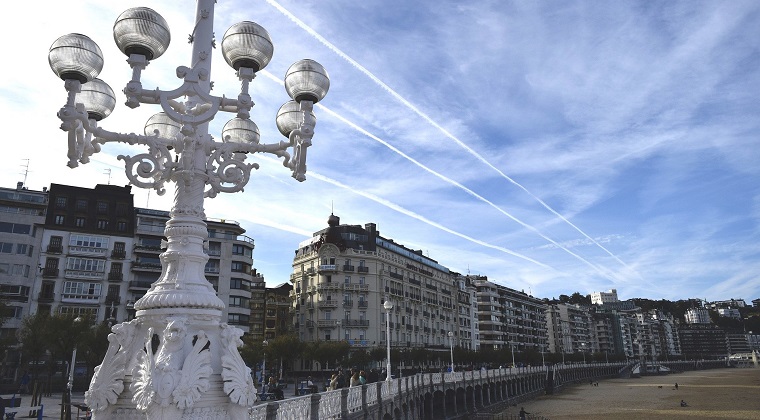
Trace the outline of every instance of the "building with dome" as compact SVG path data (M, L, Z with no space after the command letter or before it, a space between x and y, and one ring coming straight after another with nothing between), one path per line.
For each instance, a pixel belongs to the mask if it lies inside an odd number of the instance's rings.
M458 299L460 285L455 276L449 269L423 254L421 250L413 250L382 236L373 222L361 225L342 225L338 216L330 215L327 228L314 233L313 237L301 243L295 253L291 281L293 285L291 310L294 314L294 326L299 338L304 342L346 340L352 348L386 347L386 328L390 328L390 347L440 349L447 358L452 338L455 346L474 349L471 318L461 324L468 330L460 330ZM386 300L391 300L390 324L386 323L386 311L383 306ZM460 312L473 318L474 309Z

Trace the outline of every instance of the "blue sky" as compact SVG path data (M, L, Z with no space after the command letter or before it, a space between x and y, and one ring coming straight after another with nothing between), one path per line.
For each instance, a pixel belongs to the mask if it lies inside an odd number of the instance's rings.
M275 45L274 59L252 84L251 93L256 104L252 113L266 143L280 142L273 115L287 96L279 82L289 65L300 58L312 58L326 66L332 81L330 93L315 111L318 119L313 147L309 148L307 182L297 183L276 159L255 156L261 166L243 193L222 195L205 203L207 216L238 220L256 241L255 264L271 286L287 281L294 251L299 243L324 226L331 210L346 224L376 223L382 235L422 252L456 272L487 275L492 281L542 297L616 289L621 298L760 298L760 248L758 218L760 211L760 100L760 3L753 1L658 1L636 2L580 1L367 1L219 0L216 10L216 41L232 23L250 19L267 28ZM117 93L119 106L101 125L113 131L139 132L156 107L126 108L121 91L132 73L110 35L115 18L127 7L148 6L164 15L173 33L170 49L143 72L143 86L172 89L179 85L173 69L190 61L187 34L191 32L195 1L129 1L111 2L15 2L9 6L15 18L0 28L11 49L0 71L0 113L4 120L6 151L0 157L4 186L15 186L29 158L28 188L39 189L53 182L89 187L109 182L124 186L128 181L115 155L138 153L139 148L110 144L88 164L73 170L66 167L66 137L55 114L66 98L62 82L48 69L47 52L54 39L71 31L87 34L99 44L107 60L101 76ZM217 48L212 73L216 95L236 96L240 85ZM136 206L169 209L172 191L162 197L134 187ZM216 138L230 116L219 115L210 128Z

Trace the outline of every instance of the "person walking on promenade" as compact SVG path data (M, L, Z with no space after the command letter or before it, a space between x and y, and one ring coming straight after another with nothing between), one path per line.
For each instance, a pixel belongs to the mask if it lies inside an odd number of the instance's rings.
M527 420L527 415L531 413L529 413L525 411L524 407L521 407L521 409L519 413L519 419L522 420Z
M675 383L675 388L677 391L679 387L678 383Z

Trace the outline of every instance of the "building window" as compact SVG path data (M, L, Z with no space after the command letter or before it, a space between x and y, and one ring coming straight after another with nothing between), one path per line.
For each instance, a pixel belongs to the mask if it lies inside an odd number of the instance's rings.
M56 197L55 202L55 207L61 209L65 209L67 202L67 198L65 197Z
M79 316L85 317L93 319L97 319L98 313L98 308L87 307L77 306L60 306L59 309L59 313L64 315Z
M76 210L79 211L86 211L88 206L88 201L85 199L77 199L76 204Z
M123 232L127 230L127 222L123 221L118 221L117 224L117 231Z
M31 225L20 224L4 222L0 222L0 232L8 233L27 234L31 233Z
M246 273L250 271L250 267L246 264L242 262L234 261L231 264L231 271L234 272L242 273Z
M55 215L54 222L55 225L64 225L65 221L65 216L61 215Z
M102 219L97 221L97 228L103 230L107 229L108 227L108 220L104 220Z
M68 257L66 267L67 270L83 271L96 272L104 272L105 264L105 260L86 258Z
M249 304L249 299L244 297L238 296L230 296L229 302L229 306L231 307L248 308Z
M92 248L105 249L109 248L110 238L104 236L88 235L82 235L76 234L70 236L69 243L70 246ZM52 244L52 237L51 242Z
M252 249L246 246L238 244L233 244L232 249L232 254L235 255L243 256L248 257L252 257Z
M72 281L67 281L64 283L63 298L70 298L81 299L98 300L101 294L101 284L97 283L80 282Z
M99 214L103 214L107 213L108 209L108 204L107 202L99 201L97 203L97 211Z
M238 278L234 278L230 279L230 289L233 290L250 290L250 282L246 280Z
M79 227L84 228L86 224L86 218L84 217L76 217L75 222L76 227Z
M116 207L116 215L119 216L127 216L128 214L128 205L124 203L118 203Z
M7 253L9 254L13 252L13 243L4 243L0 242L0 253Z

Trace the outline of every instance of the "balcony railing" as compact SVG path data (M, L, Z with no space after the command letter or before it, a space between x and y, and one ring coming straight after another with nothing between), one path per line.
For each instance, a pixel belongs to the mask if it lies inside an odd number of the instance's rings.
M40 292L38 296L38 302L42 303L46 303L53 302L55 298L55 294L53 293L44 293Z
M113 250L111 253L111 257L115 259L124 259L126 256L126 251L124 250Z
M368 301L359 301L358 304L358 308L367 308L368 306Z
M357 269L358 272L361 273L368 273L369 270L368 267L364 266L359 266Z
M333 272L337 271L337 266L334 264L327 264L325 265L319 265L319 271L320 273L329 272Z
M123 280L123 273L121 272L109 272L108 275L108 280L112 282L119 282Z
M338 300L326 300L322 301L318 302L320 308L322 309L337 308L338 304Z
M50 253L56 254L60 254L63 252L63 248L62 245L48 245L47 248L47 252Z
M49 268L45 267L44 269L43 267L42 277L47 278L58 277L59 273L59 269L57 268Z
M64 275L65 278L74 279L100 280L102 280L105 276L105 272L101 271L95 271L73 270L65 270Z
M348 272L353 272L355 268L353 265L343 265L342 267L343 271Z

